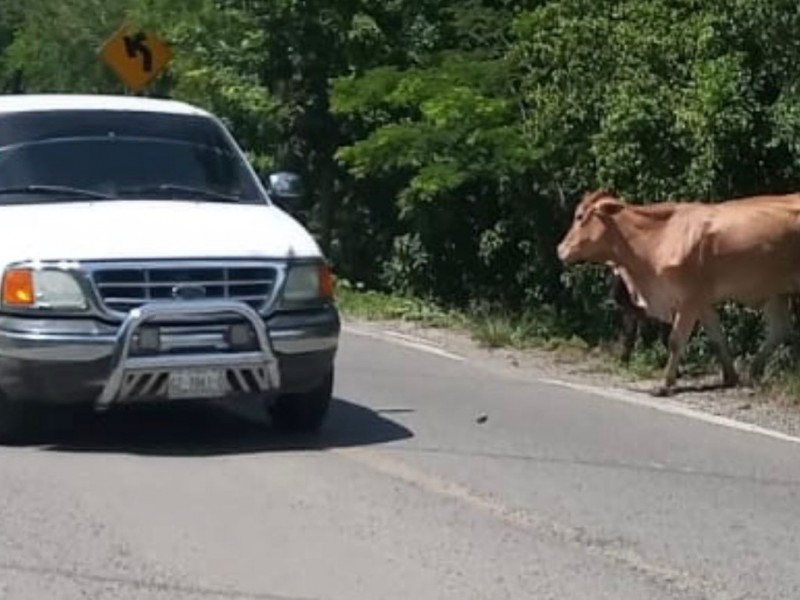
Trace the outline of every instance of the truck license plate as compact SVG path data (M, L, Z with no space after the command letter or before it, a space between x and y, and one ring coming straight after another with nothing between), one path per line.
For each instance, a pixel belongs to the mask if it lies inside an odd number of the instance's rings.
M222 369L185 369L169 373L168 396L172 399L215 398L224 396L228 391L226 372Z

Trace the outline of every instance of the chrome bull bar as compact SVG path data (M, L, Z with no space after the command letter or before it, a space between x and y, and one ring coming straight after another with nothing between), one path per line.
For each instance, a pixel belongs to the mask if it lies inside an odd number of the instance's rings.
M277 359L272 349L264 321L256 311L242 302L227 300L199 300L147 304L131 310L117 333L111 365L111 374L94 405L97 410L105 410L114 402L125 401L144 394L157 395L163 388L170 371L176 369L211 368L225 369L230 377L242 388L252 393L265 393L280 387L280 375ZM226 319L231 317L241 317L251 326L256 338L256 349L248 351L191 353L174 355L131 356L131 347L137 333L143 326L165 321Z

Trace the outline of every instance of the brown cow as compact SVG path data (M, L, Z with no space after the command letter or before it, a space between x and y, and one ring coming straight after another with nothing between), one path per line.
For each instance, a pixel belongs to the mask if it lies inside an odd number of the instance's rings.
M699 319L720 356L725 385L736 385L738 379L714 305L722 301L731 300L756 308L763 308L767 318L768 334L752 364L751 375L755 380L762 375L768 357L788 336L790 319L788 296L800 290L800 194L749 197L714 204L697 202L651 204L646 206L629 205L603 190L585 195L576 208L572 225L558 247L558 256L567 264L582 261L613 264L623 279L635 303L656 319L672 324L664 386L658 390L659 394L670 393L674 386L681 354Z

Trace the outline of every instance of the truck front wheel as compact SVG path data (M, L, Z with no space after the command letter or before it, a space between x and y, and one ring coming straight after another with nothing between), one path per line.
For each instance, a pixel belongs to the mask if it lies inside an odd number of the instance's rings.
M332 369L319 386L303 393L281 395L269 404L267 409L274 425L279 431L294 433L312 433L318 431L325 419L332 399L334 374Z
M0 392L0 444L23 444L32 442L44 432L44 412L41 407L33 403L20 401L13 401Z

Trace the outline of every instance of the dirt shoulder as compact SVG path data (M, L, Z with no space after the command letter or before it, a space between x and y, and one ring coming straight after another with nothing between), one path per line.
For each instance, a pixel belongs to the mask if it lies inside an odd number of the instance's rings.
M345 325L376 334L394 336L406 341L417 339L442 350L472 361L477 361L494 369L549 378L571 383L634 392L654 401L651 392L659 383L659 379L644 379L629 375L609 367L609 362L581 351L560 350L555 352L541 350L495 349L484 348L472 339L468 332L449 328L434 328L413 322L389 320L364 320L345 315L343 321ZM772 395L745 385L731 389L719 389L720 375L703 377L681 377L676 393L668 400L692 409L800 437L800 404L794 399Z

